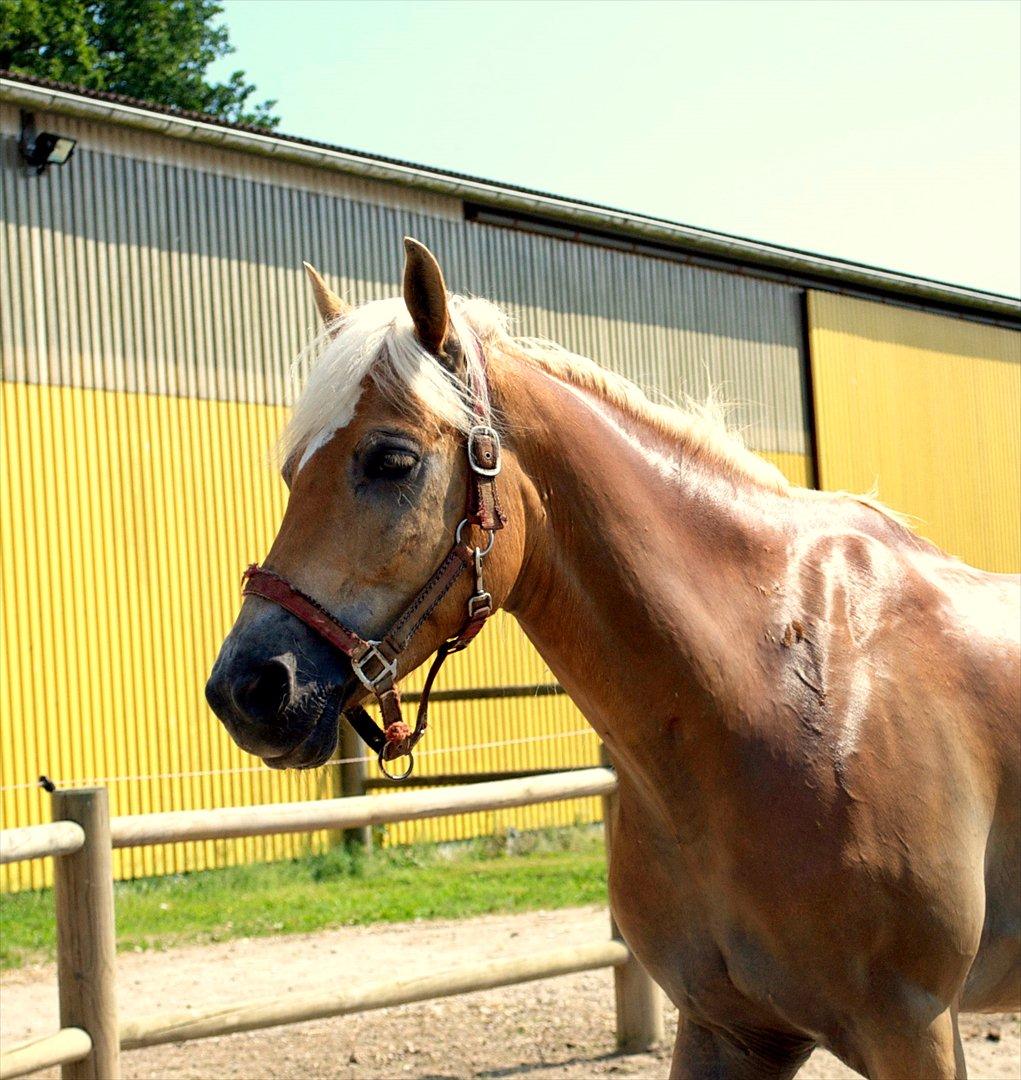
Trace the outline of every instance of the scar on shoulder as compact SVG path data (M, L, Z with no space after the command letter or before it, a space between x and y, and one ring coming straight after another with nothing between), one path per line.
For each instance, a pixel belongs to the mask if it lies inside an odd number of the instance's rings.
M793 645L803 640L805 636L804 626L800 620L794 619L786 626L781 640L784 647L790 648Z

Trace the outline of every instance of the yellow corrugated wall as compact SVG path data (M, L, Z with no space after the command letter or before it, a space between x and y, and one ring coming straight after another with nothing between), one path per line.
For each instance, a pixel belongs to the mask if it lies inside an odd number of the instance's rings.
M974 566L1001 572L1021 571L1021 332L822 292L811 292L808 306L812 380L816 419L820 487L831 490L867 491L874 488L884 503L913 517L918 531Z
M49 820L48 797L34 784L41 773L63 783L108 778L114 814L325 796L332 793L330 774L271 773L236 748L211 716L202 698L205 673L235 609L239 567L267 546L283 506L283 486L264 461L283 411L280 407L3 382L0 516L4 647L0 652L0 703L9 740L2 755L3 825L20 825ZM117 852L118 875L152 874L292 854L322 839L276 837ZM8 889L41 885L49 869L48 860L3 867Z
M109 786L114 814L324 797L337 793L335 768L283 774L268 770L237 748L209 712L201 695L206 674L237 609L239 570L266 551L283 510L285 491L266 459L286 411L282 407L18 383L2 383L0 514L4 648L0 654L0 711L11 721L0 773L4 826L49 820L48 797L35 784L39 775L78 783L97 777ZM564 696L437 704L419 769L424 774L592 764L597 760L597 739ZM116 853L118 877L148 875L296 854L325 842L323 834L148 847ZM470 649L451 660L443 675L445 687L470 687L513 684L550 683L551 675L510 618L500 615ZM533 828L599 819L598 799L392 826L391 842L464 838L504 827ZM4 866L4 888L37 887L48 882L47 861ZM800 454L767 455L801 483L808 463ZM472 744L505 741L509 745L469 750Z
M35 783L41 773L63 783L97 779L109 786L114 814L325 797L338 793L336 767L300 773L271 771L238 749L206 707L202 691L207 672L239 605L239 570L267 550L283 510L285 489L266 459L286 411L281 407L60 387L2 383L2 552L3 638L0 705L9 739L0 768L4 826L49 821L48 797ZM422 775L596 763L598 742L566 697L438 703L419 765ZM145 848L115 853L118 877L165 873L296 854L323 845L325 833ZM443 673L446 687L492 686L495 671L503 684L551 682L549 672L512 621L500 615L469 651L452 660ZM460 839L509 824L525 829L599 819L599 802L590 799L392 827L388 841ZM5 889L37 887L50 880L47 860L3 867ZM472 750L471 745L505 741L509 744Z
M286 411L281 407L3 382L0 517L4 647L0 654L0 702L7 740L0 767L4 827L49 820L48 796L36 785L41 773L60 783L102 782L109 787L114 814L325 797L339 793L335 766L305 773L276 773L236 748L202 699L205 677L239 604L239 569L266 552L283 510L285 489L266 459ZM598 742L566 697L438 703L419 767L423 775L596 763ZM117 876L151 875L296 854L323 845L325 833L146 848L115 853ZM492 685L496 671L502 684L550 682L550 674L510 619L500 615L468 652L452 660L443 673L446 688ZM507 825L531 828L599 819L599 800L590 799L492 814L476 814L391 828L388 841L463 839ZM4 866L3 887L13 890L49 883L48 860ZM507 741L508 745L471 750L471 745Z

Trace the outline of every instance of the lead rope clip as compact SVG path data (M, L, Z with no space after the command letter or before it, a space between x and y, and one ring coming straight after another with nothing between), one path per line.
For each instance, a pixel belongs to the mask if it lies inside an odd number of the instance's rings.
M483 572L483 560L488 552L492 548L493 538L491 532L489 545L484 549L478 547L474 548L474 566L475 588L474 594L469 598L467 607L469 619L474 619L480 609L491 607L493 597L484 589Z

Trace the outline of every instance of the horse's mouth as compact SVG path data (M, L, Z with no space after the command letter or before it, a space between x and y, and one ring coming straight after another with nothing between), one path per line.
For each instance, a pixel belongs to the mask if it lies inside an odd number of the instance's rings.
M317 716L309 732L294 746L280 753L260 755L266 767L278 770L292 769L313 769L323 766L333 754L338 742L338 728L343 710L351 705L361 696L358 691L362 686L352 673L324 696Z
M261 757L264 764L270 768L278 770L295 769L314 769L326 764L332 755L337 743L337 733L334 725L328 725L319 721L311 734L294 747L280 754Z

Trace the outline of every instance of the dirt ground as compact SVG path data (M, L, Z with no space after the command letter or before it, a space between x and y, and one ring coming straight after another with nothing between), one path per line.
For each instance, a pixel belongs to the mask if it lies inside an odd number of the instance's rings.
M655 1053L626 1056L615 1054L612 974L605 970L364 1014L126 1053L123 1062L125 1077L146 1080L181 1078L268 1080L477 1077L570 1080L608 1076L661 1077L667 1074L675 1013L667 1013L668 1043ZM236 1000L328 988L336 980L378 980L392 974L419 975L444 967L599 940L608 936L606 912L595 907L467 920L352 928L312 935L247 940L119 957L119 1005L123 1018L187 1008L202 1009ZM57 1029L56 979L52 966L36 966L5 974L0 982L0 1041L4 1046ZM972 1080L1017 1080L1021 1075L1021 1017L1014 1015L966 1018L966 1051ZM817 1052L798 1075L805 1080L836 1080L857 1075L823 1052ZM58 1077L57 1069L39 1076Z

